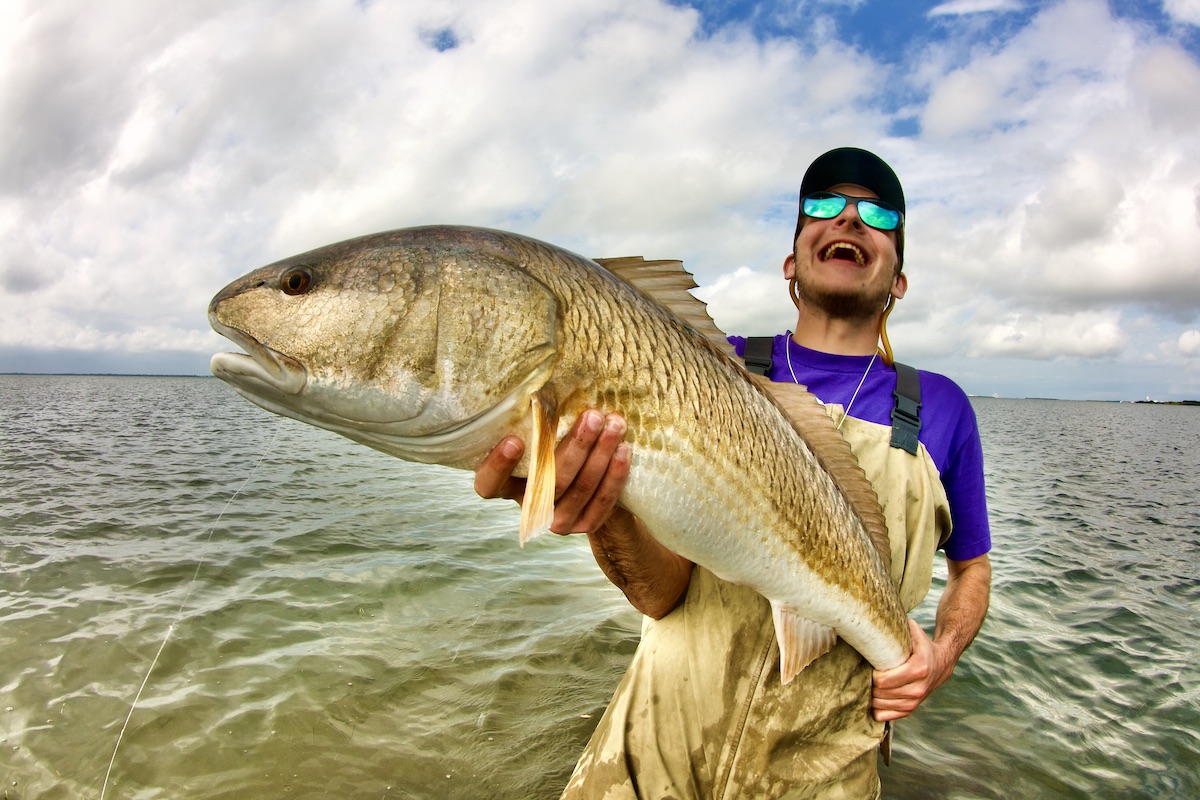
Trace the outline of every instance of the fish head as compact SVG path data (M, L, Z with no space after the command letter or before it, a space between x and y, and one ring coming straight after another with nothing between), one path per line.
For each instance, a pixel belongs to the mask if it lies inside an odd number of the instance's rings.
M225 353L214 355L210 369L244 396L267 410L325 428L402 458L471 468L528 410L530 396L547 380L556 359L558 304L547 288L520 268L518 261L475 229L432 227L388 232L331 245L257 269L228 285L212 299L207 315L213 328L246 350L243 354Z

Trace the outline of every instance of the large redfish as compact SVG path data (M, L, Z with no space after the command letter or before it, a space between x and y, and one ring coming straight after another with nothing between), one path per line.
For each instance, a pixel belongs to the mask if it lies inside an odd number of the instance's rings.
M382 233L331 245L256 270L226 287L210 303L211 325L249 353L214 355L211 371L253 402L273 412L325 428L402 459L473 470L501 437L513 432L530 443L525 469L529 482L520 525L521 543L547 529L554 505L554 445L583 410L593 407L624 415L632 448L631 474L621 500L664 545L726 580L757 589L772 606L784 683L842 636L878 669L902 664L912 648L906 618L889 573L886 529L874 493L845 442L811 395L792 385L774 384L751 377L733 358L723 335L688 290L696 286L680 263L619 259L596 262L516 234L462 227L424 227Z

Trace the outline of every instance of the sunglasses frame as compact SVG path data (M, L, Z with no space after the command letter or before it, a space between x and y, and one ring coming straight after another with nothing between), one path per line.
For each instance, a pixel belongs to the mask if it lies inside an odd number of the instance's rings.
M806 195L801 201L801 209L804 216L814 219L834 219L844 211L847 206L853 203L860 218L869 227L886 232L897 231L904 223L904 214L889 204L876 198L857 197L830 191L821 191ZM810 200L825 200L834 198L841 198L842 206L829 216L818 216L809 212L808 205ZM873 223L863 214L862 203L872 206L876 210L894 214L896 218L894 224L888 227Z

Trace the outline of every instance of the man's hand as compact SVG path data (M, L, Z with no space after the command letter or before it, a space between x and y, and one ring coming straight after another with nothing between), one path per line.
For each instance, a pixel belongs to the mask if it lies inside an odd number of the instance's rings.
M951 676L959 659L981 628L988 609L990 594L991 568L987 554L965 561L948 560L948 579L938 606L935 635L932 640L916 622L908 620L913 640L913 652L905 663L889 670L875 671L873 678L872 703L876 721L896 720L909 715L935 690Z
M617 504L630 473L631 455L629 445L623 442L627 426L621 417L590 410L581 415L555 451L556 501L551 530L561 534L586 532L596 561L609 580L618 587L639 611L658 620L681 602L690 580L692 563L662 546L635 516ZM525 481L512 475L526 448L520 439L510 436L500 441L476 471L475 490L481 497L523 500Z
M908 619L909 626L913 641L913 650L908 660L893 669L874 672L872 700L876 721L886 721L900 719L912 713L932 692L949 678L953 671L956 659L947 657L915 621Z
M605 416L594 410L587 410L578 419L555 451L556 499L551 531L561 534L596 532L606 523L614 510L629 474L630 450L624 439L626 428L624 420L618 415ZM526 480L511 475L525 451L525 444L514 435L500 441L476 471L474 488L481 497L523 500Z

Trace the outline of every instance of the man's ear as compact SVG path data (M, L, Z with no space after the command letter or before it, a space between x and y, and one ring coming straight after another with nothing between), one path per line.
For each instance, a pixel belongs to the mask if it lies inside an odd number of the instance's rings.
M908 286L907 275L901 271L895 278L891 294L897 300L902 299L906 294Z
M795 256L793 252L786 257L782 267L784 278L790 281L795 277Z

